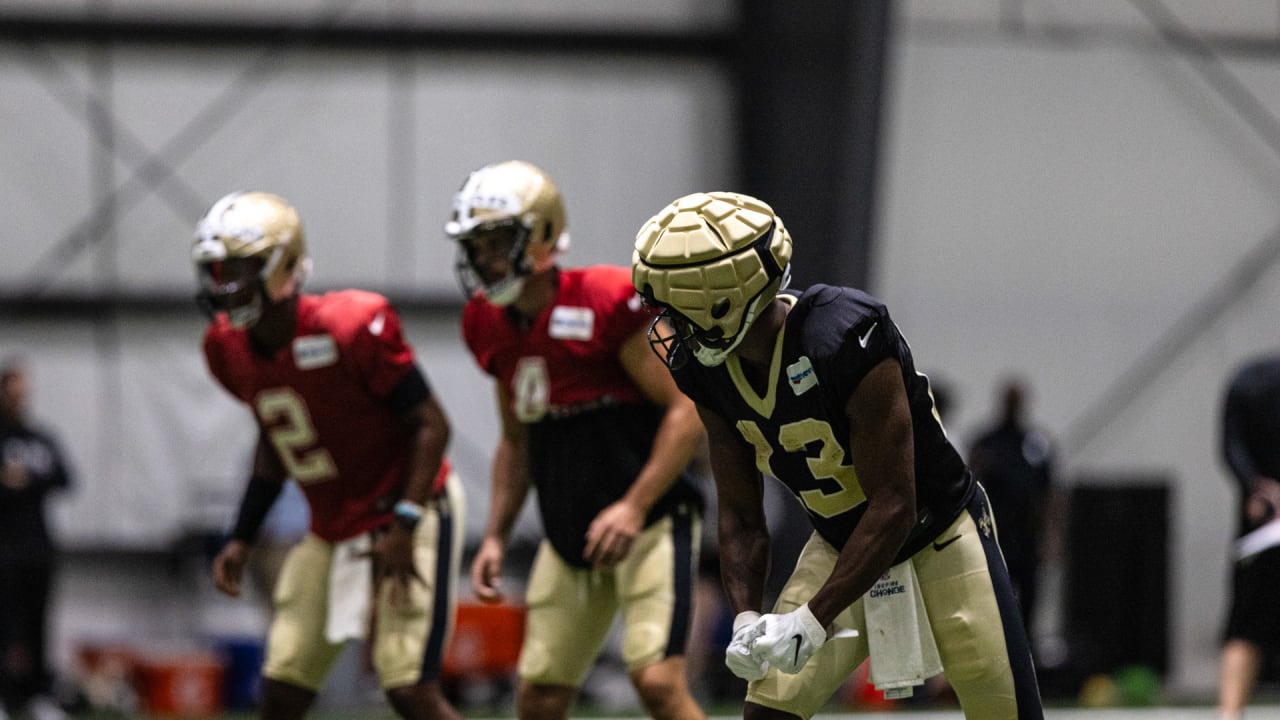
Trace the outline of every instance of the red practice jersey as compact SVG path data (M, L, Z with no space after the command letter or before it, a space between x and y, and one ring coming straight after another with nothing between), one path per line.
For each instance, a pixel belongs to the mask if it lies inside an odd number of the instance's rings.
M462 326L464 339L480 367L510 390L516 417L526 424L588 410L601 404L632 404L648 402L622 367L618 354L624 341L652 320L633 288L628 269L610 266L560 270L557 297L528 325L515 320L507 310L493 305L477 294L464 307Z
M326 541L337 542L370 530L390 520L393 502L401 495L407 476L407 462L415 430L387 407L387 396L414 365L414 352L404 339L399 317L383 296L363 291L350 290L319 295L299 296L294 339L270 358L252 348L247 331L233 328L222 315L209 325L203 348L212 375L235 397L250 407L289 475L297 481L307 497L311 515L311 531ZM449 470L442 466L437 486Z
M528 428L529 474L535 487L544 531L561 558L575 566L588 567L583 548L589 525L599 512L626 493L648 458L665 410L649 401L624 369L619 354L624 343L652 321L631 284L629 269L597 266L559 271L557 296L537 317L526 321L508 310L490 305L482 296L472 297L463 312L463 336L481 368L510 390L514 414ZM650 510L646 525L671 512L680 502L699 502L696 492L683 475Z

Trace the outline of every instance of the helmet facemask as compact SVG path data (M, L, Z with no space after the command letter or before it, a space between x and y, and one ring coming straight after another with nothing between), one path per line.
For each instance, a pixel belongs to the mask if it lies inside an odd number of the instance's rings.
M790 282L790 265L782 270L782 275L776 282L772 282L748 302L739 330L727 338L721 325L705 330L674 308L647 297L646 302L657 308L659 312L651 324L647 335L651 350L672 369L677 370L684 366L691 354L702 366L713 367L720 366L745 338L749 330L759 315Z
M469 298L479 290L490 303L499 306L511 305L519 296L526 278L535 269L527 253L532 232L525 226L512 218L479 226L456 238L458 246L455 264L455 271L461 286ZM488 259L497 252L505 255L507 262L507 273L502 277L486 283L485 274Z
M252 327L261 317L265 290L261 278L262 268L266 265L259 257L231 258L197 263L199 290L196 299L201 309L212 319L219 313L226 313L232 326L238 328Z
M479 291L492 305L509 305L518 299L527 276L553 267L557 254L568 249L569 237L563 201L556 186L541 169L521 161L506 161L485 166L471 173L454 197L451 216L444 229L446 237L459 244L455 269L462 288L469 298ZM505 276L497 279L490 269L497 250L505 251L508 264ZM510 242L509 252L499 244Z
M647 337L651 351L671 369L678 369L684 366L687 361L691 327L687 320L669 308L654 304L650 305L655 314L647 333ZM648 306L652 301L646 298L645 302ZM678 322L675 316L680 317Z

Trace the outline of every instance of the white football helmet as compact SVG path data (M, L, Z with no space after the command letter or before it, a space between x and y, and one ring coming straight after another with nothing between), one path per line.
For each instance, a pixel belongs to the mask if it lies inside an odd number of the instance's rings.
M557 254L568 249L569 239L565 209L561 195L552 180L539 168L523 161L506 161L485 166L471 173L453 200L452 214L444 229L447 237L458 243L456 269L460 284L469 297L480 289L489 302L502 307L516 301L527 275L551 267ZM505 274L497 278L482 264L475 245L480 237L494 240L503 246L509 241L510 248L506 255L509 265Z
M662 310L650 329L649 338L656 353L660 344L665 352L659 354L672 368L682 365L689 351L704 366L719 366L738 345L762 309L768 306L789 283L792 241L781 220L766 203L746 195L729 192L694 193L677 199L649 220L637 234L633 259L633 284L649 304ZM664 335L658 321L668 318L675 333Z
M218 200L198 223L195 231L192 257L196 265L199 287L197 301L210 317L225 311L233 327L251 327L261 318L264 302L278 302L297 292L309 270L310 263L306 255L303 226L297 211L282 198L265 192L233 192Z

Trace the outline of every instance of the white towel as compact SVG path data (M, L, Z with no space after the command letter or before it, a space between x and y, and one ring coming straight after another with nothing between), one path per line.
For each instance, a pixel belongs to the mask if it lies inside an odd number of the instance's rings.
M364 639L367 631L372 593L372 561L368 554L371 547L371 537L366 533L336 544L333 549L329 571L328 596L328 609L325 631L326 639L332 643L341 643L349 639Z
M1239 562L1270 548L1280 545L1280 518L1270 521L1248 533L1236 541L1236 557Z
M865 595L864 600L871 682L889 698L911 697L915 686L943 670L912 563L908 560L890 568Z

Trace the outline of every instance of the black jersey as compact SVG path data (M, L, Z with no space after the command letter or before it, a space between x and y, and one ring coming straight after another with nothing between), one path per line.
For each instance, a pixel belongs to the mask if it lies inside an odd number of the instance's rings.
M666 409L650 404L608 406L528 425L529 472L535 487L545 534L564 561L577 567L592 567L584 558L587 530L599 512L625 495L647 461ZM686 473L682 473L651 509L644 520L646 527L674 511L682 504L701 509L703 499Z
M1239 527L1240 535L1253 528L1248 521L1245 510L1255 479L1260 476L1280 479L1280 357L1266 357L1249 362L1234 375L1227 392L1222 421L1222 454L1240 488Z
M819 534L838 549L843 547L866 510L866 500L851 459L849 421L844 411L849 397L868 372L889 357L899 362L912 414L918 523L894 563L908 558L945 529L964 507L973 492L974 481L937 419L927 379L916 372L910 349L881 302L857 289L815 285L794 300L774 352L765 395L760 397L747 380L735 355L718 367L705 367L691 360L672 372L680 388L696 402L722 416L753 450L760 471L779 480L801 501Z
M21 467L27 482L19 488L0 484L0 567L43 565L51 561L56 551L54 539L50 535L46 520L46 500L51 492L66 489L70 484L70 477L59 446L52 435L24 425L7 425L0 421L0 464L12 464Z

